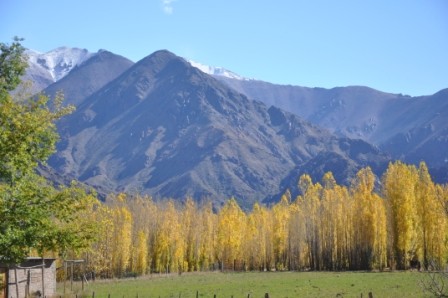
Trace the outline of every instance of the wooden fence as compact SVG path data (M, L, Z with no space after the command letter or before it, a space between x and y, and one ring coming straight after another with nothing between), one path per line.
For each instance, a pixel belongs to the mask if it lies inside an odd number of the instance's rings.
M91 296L89 295L84 294L80 295L76 294L72 295L68 295L52 297L50 298L57 298L55 297L64 298L100 298L95 296L95 292L92 292ZM144 296L139 296L139 294L138 294L134 297L135 296L131 296L127 297L128 296L116 297L119 298L144 298ZM270 297L269 293L265 293L264 298L270 298ZM248 293L247 298L256 298L252 296L251 295L251 294L249 294ZM115 296L108 294L108 298L114 298ZM196 294L196 298L199 298L199 291L197 291ZM220 298L215 294L214 293L213 298ZM180 292L178 298L182 298L182 296ZM232 296L231 294L230 298L234 298L233 294Z
M81 295L73 294L61 296L51 297L52 298L91 298L100 298L95 296L95 292L92 292L91 296L89 295L83 294ZM135 296L123 296L119 297L108 294L107 298L143 298L146 296L139 296L139 293ZM369 292L367 296L365 296L367 298L372 298L374 297L372 293L373 292ZM269 293L265 293L264 298L270 298L270 297ZM257 298L250 294L249 295L248 293L247 298ZM197 291L196 294L196 298L199 298L199 291ZM221 298L215 294L214 293L213 298ZM182 298L182 294L180 292L178 298ZM364 297L362 292L359 297L362 298ZM230 298L238 298L235 296L231 295ZM222 298L227 298L228 297L224 297ZM43 297L46 298L48 297ZM261 298L263 297L258 297Z

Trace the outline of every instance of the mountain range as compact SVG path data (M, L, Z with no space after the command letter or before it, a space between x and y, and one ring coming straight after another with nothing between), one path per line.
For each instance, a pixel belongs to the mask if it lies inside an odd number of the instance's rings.
M227 85L253 99L259 100L268 105L274 105L293 113L317 125L328 129L337 135L362 139L377 146L382 150L390 154L395 159L400 159L410 163L418 163L423 160L431 167L437 168L445 166L448 161L448 89L442 90L433 95L413 97L400 94L385 93L366 87L359 86L341 87L330 89L275 85L266 82L251 80L236 80L231 78L217 77Z
M288 188L294 193L299 175L307 172L317 181L327 171L332 171L338 182L347 184L360 167L369 166L380 176L390 160L399 158L414 163L424 160L432 167L437 179L445 183L448 142L447 116L448 90L443 90L431 96L414 97L385 93L365 87L346 87L330 89L277 85L245 78L222 68L215 68L188 61L167 51L158 51L135 63L125 58L106 51L75 56L69 48L64 48L69 52L66 57L79 57L64 64L73 66L68 71L64 71L45 87L44 92L50 95L62 89L68 102L77 106L76 112L60 121L58 125L61 137L57 152L48 163L59 175L77 178L105 193L123 191L131 193L146 193L159 198L169 197L179 199L191 196L196 199L211 199L216 205L233 196L246 208L254 202L274 200ZM33 77L35 67L29 67L28 77ZM45 65L58 65L47 61Z

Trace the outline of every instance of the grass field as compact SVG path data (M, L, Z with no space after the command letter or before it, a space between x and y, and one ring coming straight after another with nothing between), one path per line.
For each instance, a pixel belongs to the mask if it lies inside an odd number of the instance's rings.
M106 297L133 297L152 297L195 298L198 290L198 297L235 297L247 298L250 293L250 298L265 297L265 293L269 293L269 298L316 297L368 297L370 291L374 297L432 297L424 293L419 285L419 281L425 277L424 273L412 272L385 272L381 273L365 272L278 272L244 273L225 273L213 272L211 273L193 273L180 275L154 275L143 278L118 280L98 281L89 284L84 292L83 297L91 297L94 291L97 298ZM58 288L62 292L62 283ZM67 283L67 289L71 285ZM80 287L77 283L74 287ZM76 291L79 297L80 291Z

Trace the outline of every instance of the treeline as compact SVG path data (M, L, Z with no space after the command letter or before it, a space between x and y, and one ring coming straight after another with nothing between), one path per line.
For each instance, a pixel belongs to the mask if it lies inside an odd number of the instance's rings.
M214 212L210 203L198 206L191 198L179 206L173 201L154 202L150 197L128 197L124 194L110 197L105 204L98 205L85 219L98 221L100 229L97 240L88 252L82 255L87 259L87 269L102 277L119 277L132 274L139 275L158 272L204 271L213 269L230 270L380 270L388 267L394 269L407 269L412 265L426 267L433 262L439 265L445 264L447 257L447 218L448 186L434 184L424 163L417 167L397 162L390 165L380 181L381 189L379 194L375 192L375 177L370 168L360 170L349 187L338 185L330 172L325 174L320 183L314 183L308 175L303 175L298 182L302 195L292 199L288 190L272 208L255 203L251 212L246 213L240 208L235 199L230 199L218 212Z

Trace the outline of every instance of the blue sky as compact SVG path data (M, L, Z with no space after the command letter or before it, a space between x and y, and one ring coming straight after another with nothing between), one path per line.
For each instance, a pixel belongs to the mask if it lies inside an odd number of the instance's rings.
M246 77L259 79L275 83L328 88L339 86L358 85L370 86L381 91L414 95L428 95L448 87L448 0L311 0L307 1L297 0L119 0L0 0L0 42L10 42L15 35L25 38L24 46L42 52L62 46L85 48L93 52L103 48L136 61L160 49L167 49L180 56L205 64L224 67Z

